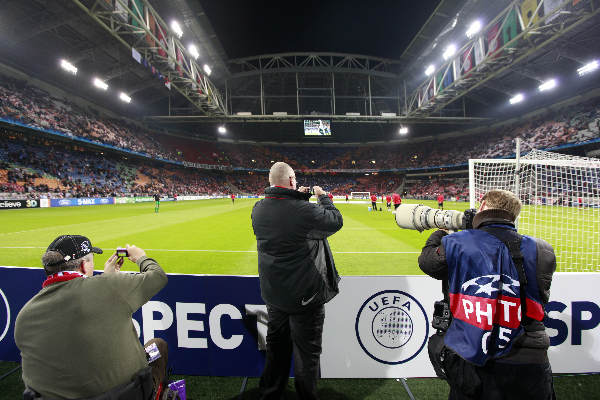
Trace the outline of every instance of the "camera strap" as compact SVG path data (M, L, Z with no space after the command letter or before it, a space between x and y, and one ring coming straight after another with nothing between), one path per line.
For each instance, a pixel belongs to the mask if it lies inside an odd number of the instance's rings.
M521 322L524 326L529 319L526 313L527 309L526 300L526 294L527 278L524 266L524 259L520 249L522 238L522 236L516 232L507 229L488 226L485 226L478 228L494 236L504 243L508 250L517 270L519 279L520 289Z

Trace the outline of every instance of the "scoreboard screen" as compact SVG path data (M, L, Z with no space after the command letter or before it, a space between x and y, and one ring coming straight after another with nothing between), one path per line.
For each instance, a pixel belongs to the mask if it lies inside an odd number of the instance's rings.
M304 136L331 136L331 127L330 120L304 120Z

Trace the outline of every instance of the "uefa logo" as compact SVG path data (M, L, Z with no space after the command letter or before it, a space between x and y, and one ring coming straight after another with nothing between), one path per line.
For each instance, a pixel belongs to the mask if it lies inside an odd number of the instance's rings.
M7 299L3 291L0 288L0 300L1 298L0 305L0 343L4 338L8 331L10 323L10 307Z
M386 290L374 294L365 301L357 314L355 326L357 339L361 347L369 357L381 363L392 365L408 362L419 354L426 344L429 332L429 321L423 306L410 294L397 290Z

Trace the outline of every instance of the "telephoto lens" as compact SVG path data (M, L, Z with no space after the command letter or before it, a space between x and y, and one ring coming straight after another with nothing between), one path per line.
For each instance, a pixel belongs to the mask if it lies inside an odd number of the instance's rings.
M420 232L426 230L438 228L438 229L457 230L466 228L465 213L453 210L442 210L436 209L420 204L402 204L395 210L395 219L397 224L400 228L417 230Z

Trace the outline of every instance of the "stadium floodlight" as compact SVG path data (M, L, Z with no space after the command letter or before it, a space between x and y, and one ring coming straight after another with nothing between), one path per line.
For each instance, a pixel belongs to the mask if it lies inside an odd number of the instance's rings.
M443 56L444 60L447 60L455 54L457 49L455 44L451 44L447 46L443 53Z
M199 55L198 49L197 48L194 44L190 44L188 48L188 50L190 54L194 59L198 59Z
M405 126L401 127L400 126L399 133L400 135L404 135L408 134L408 127L403 127Z
M93 84L98 88L103 90L107 90L108 88L108 84L96 77L93 79Z
M542 83L538 88L540 92L547 91L545 90L550 90L556 87L558 83L557 83L556 79L551 79Z
M426 68L425 73L428 77L429 76L435 71L435 66L432 64L431 64Z
M183 34L183 32L179 24L176 20L172 20L170 26L173 32L175 33L178 38L181 38Z
M65 59L61 59L60 64L61 68L62 68L68 72L72 73L75 76L78 70L75 66L66 60Z
M132 98L123 92L122 91L119 95L119 97L123 102L130 103Z
M598 60L595 60L585 65L577 70L579 76L582 76L594 71L598 69L600 64Z
M481 21L477 20L473 22L472 22L467 31L466 32L466 36L470 39L476 35L481 29L482 25Z
M203 68L206 74L210 76L212 72L211 67L206 64L204 64Z
M510 104L516 104L523 101L524 99L524 95L521 93L520 93L516 95L509 100Z
M225 126L222 125L218 127L218 132L222 134L226 133L227 132Z

